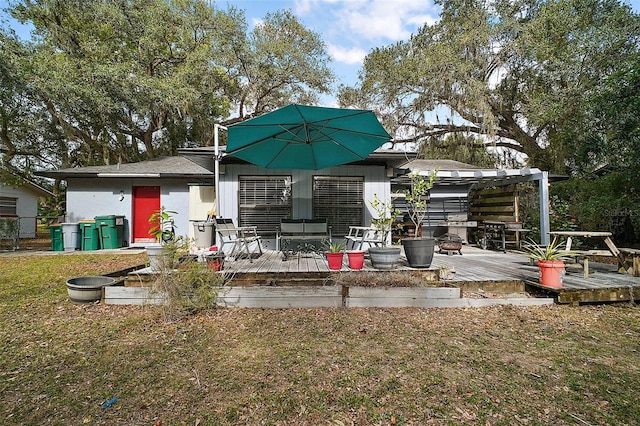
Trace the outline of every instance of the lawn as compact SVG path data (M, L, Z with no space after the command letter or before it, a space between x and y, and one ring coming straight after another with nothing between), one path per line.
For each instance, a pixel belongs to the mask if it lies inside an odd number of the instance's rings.
M180 321L166 322L161 308L70 304L64 284L69 277L108 272L145 261L140 255L61 255L0 257L0 424L122 425L293 425L379 425L402 424L539 425L635 425L640 417L637 395L640 384L640 309L627 305L604 306L500 307L469 309L214 309Z

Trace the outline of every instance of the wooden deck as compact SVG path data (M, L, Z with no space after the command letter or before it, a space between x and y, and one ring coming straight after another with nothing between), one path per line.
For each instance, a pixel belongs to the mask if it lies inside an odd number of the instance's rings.
M616 266L591 262L590 267L592 271L590 278L584 279L581 265L568 264L563 286L559 289L552 289L538 285L538 269L522 252L510 251L506 253L489 250L483 250L473 246L463 246L462 255L456 254L451 255L435 253L431 268L419 272L429 281L440 281L443 286L462 288L463 292L482 290L487 291L519 291L520 288L554 297L558 303L584 303L630 301L640 300L640 277L618 273ZM318 255L295 256L285 261L280 253L275 251L267 251L260 257L252 260L242 259L225 262L225 272L233 276L234 285L316 285L329 282L332 274L351 271L345 257L342 271L330 271L324 256ZM418 271L408 266L405 260L403 256L395 271ZM370 261L366 257L363 271L385 272L372 268Z

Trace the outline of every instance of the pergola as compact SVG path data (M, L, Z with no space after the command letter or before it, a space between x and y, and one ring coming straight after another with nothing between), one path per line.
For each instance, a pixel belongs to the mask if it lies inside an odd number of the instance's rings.
M399 168L414 171L418 170L421 175L427 176L431 174L433 170L437 171L437 186L465 186L470 189L481 189L489 187L498 187L527 182L537 182L539 192L541 244L548 245L550 241L549 200L549 173L536 168L504 169L480 169L470 165L451 160L423 160L415 159L406 162ZM408 183L409 179L404 173L394 179L396 183Z

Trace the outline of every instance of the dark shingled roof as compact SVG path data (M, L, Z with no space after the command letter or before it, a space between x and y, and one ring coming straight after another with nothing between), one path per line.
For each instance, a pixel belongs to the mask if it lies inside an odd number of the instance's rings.
M188 159L181 156L173 156L171 157L165 157L139 162L133 163L99 166L92 166L62 169L59 170L40 172L36 174L56 179L87 177L109 177L113 178L124 177L181 177L185 178L204 177L213 177L214 173Z

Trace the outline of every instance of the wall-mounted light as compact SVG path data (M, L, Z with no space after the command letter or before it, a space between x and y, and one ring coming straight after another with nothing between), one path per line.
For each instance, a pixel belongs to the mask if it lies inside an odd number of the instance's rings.
M121 203L124 199L124 191L122 190L121 189L119 197L119 201L121 201Z

